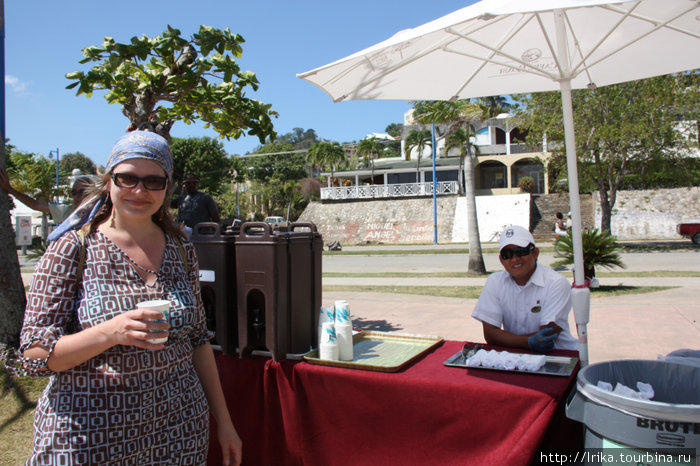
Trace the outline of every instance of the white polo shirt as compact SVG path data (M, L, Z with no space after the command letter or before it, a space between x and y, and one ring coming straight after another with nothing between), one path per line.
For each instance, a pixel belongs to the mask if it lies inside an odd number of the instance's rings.
M555 349L565 349L578 350L578 343L569 330L568 315L572 305L570 284L566 278L548 266L537 264L535 271L524 286L519 286L507 271L500 271L489 276L472 314L474 318L518 335L530 334L538 331L540 327L552 322L562 328L555 344Z

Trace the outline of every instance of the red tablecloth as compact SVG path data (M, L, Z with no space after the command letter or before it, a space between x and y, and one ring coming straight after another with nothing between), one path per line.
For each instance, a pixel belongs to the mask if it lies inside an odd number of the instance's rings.
M242 359L217 353L217 362L228 405L236 427L243 441L243 465L402 465L529 464L539 446L580 447L577 426L563 416L563 406L568 392L574 384L576 371L569 377L535 375L478 369L466 369L443 366L444 361L461 349L463 342L447 341L402 371L395 373L384 373L315 365L300 361L273 362L267 358L256 357ZM209 464L220 464L220 450L213 425ZM575 352L558 351L553 354L575 356Z

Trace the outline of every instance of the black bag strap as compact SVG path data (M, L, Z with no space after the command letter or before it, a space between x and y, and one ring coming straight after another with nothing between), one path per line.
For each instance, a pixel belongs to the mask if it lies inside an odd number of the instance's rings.
M79 260L76 275L77 282L76 287L79 285L82 280L82 276L85 263L86 255L86 231L82 228L77 231L80 241L80 249Z

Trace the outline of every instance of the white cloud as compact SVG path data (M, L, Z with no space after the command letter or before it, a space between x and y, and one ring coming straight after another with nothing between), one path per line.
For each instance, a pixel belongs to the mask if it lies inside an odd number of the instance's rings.
M5 84L10 86L13 92L17 94L24 94L27 89L27 85L16 77L9 75L5 75Z

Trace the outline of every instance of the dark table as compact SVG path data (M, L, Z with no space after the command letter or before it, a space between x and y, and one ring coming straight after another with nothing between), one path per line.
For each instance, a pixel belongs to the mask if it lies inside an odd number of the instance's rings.
M463 342L446 341L400 372L386 373L316 365L301 361L273 362L270 358L256 357L242 359L217 352L216 359L227 402L235 425L243 441L243 461L244 465L427 465L526 465L532 462L538 448L581 448L581 425L564 417L566 396L574 385L578 368L568 377L448 367L442 363L462 348ZM220 464L220 451L212 419L209 464ZM555 351L553 355L578 356L574 351Z

